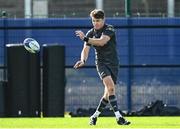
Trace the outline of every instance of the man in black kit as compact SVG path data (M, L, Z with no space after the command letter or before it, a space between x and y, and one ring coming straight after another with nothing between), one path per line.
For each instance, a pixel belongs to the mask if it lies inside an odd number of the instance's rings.
M115 31L112 25L105 24L105 19L104 12L103 10L95 9L90 14L92 20L93 28L88 31L86 35L81 31L80 30L76 31L76 36L78 36L83 42L84 40L84 46L81 53L81 58L79 61L78 60L74 66L75 70L85 65L85 63L88 57L89 51L91 46L93 46L95 50L95 62L97 70L98 73L104 85L104 95L103 95L95 112L90 118L90 125L96 125L97 118L108 103L110 104L116 117L117 123L117 124L122 125L128 125L131 123L128 121L126 121L120 113L118 109L117 100L115 94L115 85L117 80L119 63L116 48L116 40Z

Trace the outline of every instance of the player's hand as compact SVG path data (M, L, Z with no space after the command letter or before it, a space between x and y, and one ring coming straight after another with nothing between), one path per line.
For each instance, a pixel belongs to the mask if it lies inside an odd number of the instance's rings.
M85 35L81 30L77 30L76 32L75 30L76 36L78 36L82 41L84 39Z
M85 62L84 62L80 60L79 62L78 60L74 66L75 69L77 69L85 65Z

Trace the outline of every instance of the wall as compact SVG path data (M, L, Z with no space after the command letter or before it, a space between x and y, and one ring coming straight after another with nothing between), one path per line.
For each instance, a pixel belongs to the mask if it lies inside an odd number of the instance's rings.
M180 68L179 66L180 62L180 50L179 52L180 44L179 46L180 37L179 39L180 18L134 18L130 19L122 18L116 19L107 19L107 23L114 25L116 29L118 50L121 66L117 89L118 102L122 110L136 110L153 100L160 99L171 105L176 105L180 107L180 102L177 101L180 96L180 87L179 89L180 82L179 78ZM30 37L34 38L41 44L57 44L65 45L66 49L66 76L67 80L66 91L66 110L70 111L74 111L79 107L87 108L96 107L103 91L102 85L94 68L94 52L92 48L87 65L93 68L86 68L79 71L75 71L72 66L80 57L82 47L82 43L75 35L74 30L80 29L86 32L91 27L91 23L90 19L0 19L0 64L3 64L4 49L3 46L4 43L22 43L25 37Z

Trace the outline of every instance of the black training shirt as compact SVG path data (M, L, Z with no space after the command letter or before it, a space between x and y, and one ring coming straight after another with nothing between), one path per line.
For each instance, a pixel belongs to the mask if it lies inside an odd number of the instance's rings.
M103 64L101 63L112 66L117 66L119 64L117 52L116 47L116 40L115 31L112 25L109 25L105 24L102 29L98 30L93 29L93 28L88 31L86 35L87 37L92 38L100 38L102 34L105 35L106 35L110 37L110 40L103 46L96 46L92 45L95 49L95 53L96 65ZM86 43L86 45L91 46L91 45L91 44Z

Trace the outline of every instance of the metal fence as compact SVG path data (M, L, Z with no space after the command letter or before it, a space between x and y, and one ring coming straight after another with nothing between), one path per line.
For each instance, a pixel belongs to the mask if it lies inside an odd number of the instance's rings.
M42 1L35 0L31 0L32 10L32 17L51 18L77 18L82 17L86 18L89 16L89 12L95 8L96 8L96 0L65 0L40 0ZM125 17L125 1L130 1L131 3L130 10L132 14L133 17L167 17L168 15L168 0L115 0L102 0L103 4L103 8L105 11L107 17ZM5 11L8 13L8 17L15 18L22 18L26 17L25 14L24 0L18 0L14 1L10 0L3 1L5 0L0 0L1 5L0 6L0 13L1 11ZM180 14L180 1L178 0L173 0L174 2L174 16L179 18ZM172 0L170 1L172 4Z
M116 30L118 45L117 43L120 62L120 70L116 92L119 106L121 110L129 110L133 111L141 108L150 102L158 99L163 100L166 104L180 107L179 96L180 98L180 82L179 78L180 72L180 53L179 49L180 47L179 43L180 39L179 37L180 19L160 19L155 18L139 19L128 18L126 19L107 19L107 22L114 25ZM89 59L85 68L77 71L73 69L73 64L79 59L82 47L81 41L75 36L74 31L77 29L81 29L86 32L91 26L89 19L15 19L5 19L5 22L2 18L0 21L0 41L1 51L0 55L1 69L7 68L3 66L5 53L4 44L11 43L21 43L27 37L34 37L41 45L44 44L58 43L66 47L66 90L65 97L66 99L65 110L74 112L79 108L92 108L96 107L103 92L103 86L96 72L94 64L94 53L92 48ZM0 78L2 80L4 75L2 70Z

